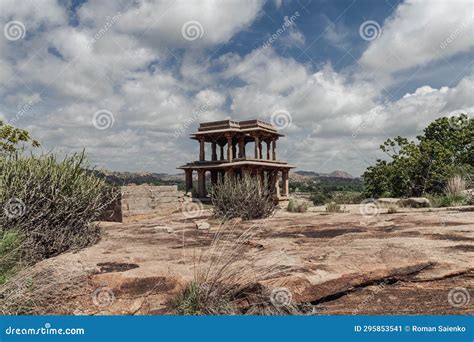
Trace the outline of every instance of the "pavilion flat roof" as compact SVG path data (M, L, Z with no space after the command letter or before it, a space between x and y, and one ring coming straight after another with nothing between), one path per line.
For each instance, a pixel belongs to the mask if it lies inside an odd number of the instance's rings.
M213 134L218 134L230 132L239 133L247 133L255 131L262 131L270 134L275 135L282 137L285 135L278 133L277 129L270 123L264 121L258 120L247 120L238 122L233 120L225 120L221 121L217 121L213 122L201 123L198 129L198 132L190 134L194 138L200 135Z

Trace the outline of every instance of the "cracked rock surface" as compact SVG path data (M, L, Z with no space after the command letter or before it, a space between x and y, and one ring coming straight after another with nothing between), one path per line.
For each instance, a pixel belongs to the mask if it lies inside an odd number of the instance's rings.
M291 292L293 304L309 303L315 307L316 314L474 314L474 209L403 209L394 214L383 213L373 216L362 216L355 206L345 213L326 214L321 212L291 213L281 211L268 220L235 223L235 232L254 229L240 256L243 262L250 261L257 269L276 268L274 276L256 280L267 287L285 287ZM73 269L78 264L95 271L88 273L82 294L69 297L54 313L79 314L173 314L168 302L193 278L197 254L208 249L219 228L219 223L206 210L199 219L209 223L210 230L197 230L195 222L179 213L132 223L102 223L106 234L98 244L75 253L68 253L52 259ZM113 299L102 306L95 305L91 294L98 288L106 288L113 292ZM452 304L450 291L460 288L465 289L469 295L468 301ZM42 266L46 267L54 260L45 260Z

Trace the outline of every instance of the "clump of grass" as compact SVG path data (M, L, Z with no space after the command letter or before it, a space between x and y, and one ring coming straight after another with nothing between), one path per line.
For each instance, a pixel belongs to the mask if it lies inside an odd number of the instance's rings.
M256 177L245 176L243 177L227 177L222 181L213 186L211 193L211 198L215 216L224 219L240 218L243 220L250 220L270 217L274 212L276 208L273 198L273 193L266 187L261 185Z
M341 205L336 203L337 202L330 202L326 204L326 212L337 213L342 212L341 207Z
M7 281L15 272L20 266L20 255L21 237L19 233L15 231L0 231L0 285Z
M387 207L387 213L389 214L393 214L398 212L399 207L395 205L392 204Z
M258 258L250 258L245 256L250 240L259 230L260 226L253 225L246 229L236 225L223 224L220 228L209 247L202 250L194 265L194 278L185 287L182 292L173 299L170 304L179 315L236 315L249 314L256 315L261 314L276 315L301 313L296 305L290 304L283 306L276 306L271 302L270 289L261 285L263 281L282 275L281 266L276 256L274 266L263 265L258 267Z
M452 196L452 197L460 195L466 188L466 182L462 176L458 175L456 175L448 180L445 187L444 192L447 196Z
M303 202L299 203L295 200L296 199L290 198L288 203L287 210L289 212L296 212L303 213L307 211L308 207L307 203Z

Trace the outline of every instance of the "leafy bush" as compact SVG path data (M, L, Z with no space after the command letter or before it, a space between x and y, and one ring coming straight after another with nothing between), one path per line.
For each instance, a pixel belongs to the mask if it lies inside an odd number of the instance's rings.
M316 192L311 194L310 199L313 203L315 205L324 205L329 200L330 196L326 193L318 192Z
M273 193L265 187L262 187L259 181L254 177L231 178L225 177L224 181L220 182L213 186L210 193L215 215L223 219L240 218L243 220L249 220L269 217L274 213L276 206L273 199Z
M58 160L54 154L24 156L13 152L0 160L0 237L6 240L14 231L21 235L21 244L18 251L18 257L27 264L51 257L72 249L82 248L96 242L99 237L99 227L93 223L107 205L107 193L104 181L96 177L85 169L84 153Z
M437 119L425 128L422 135L418 136L416 142L399 136L385 141L379 148L389 157L385 160L379 159L375 165L369 167L363 176L365 183L365 197L379 198L385 192L389 192L392 197L414 197L425 196L426 194L439 195L443 194L449 179L458 174L462 174L466 178L472 178L474 171L474 147L472 143L474 134L474 120L465 114L451 118L445 117Z

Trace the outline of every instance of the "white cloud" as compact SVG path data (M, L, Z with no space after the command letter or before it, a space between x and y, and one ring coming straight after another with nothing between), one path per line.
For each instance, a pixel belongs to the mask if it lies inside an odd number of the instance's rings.
M474 21L472 17L473 3L469 0L443 1L430 1L408 0L398 6L394 14L385 21L380 37L372 41L360 59L360 63L370 71L379 74L390 74L440 59L447 58L461 52L466 52L474 47L473 31L474 27Z

